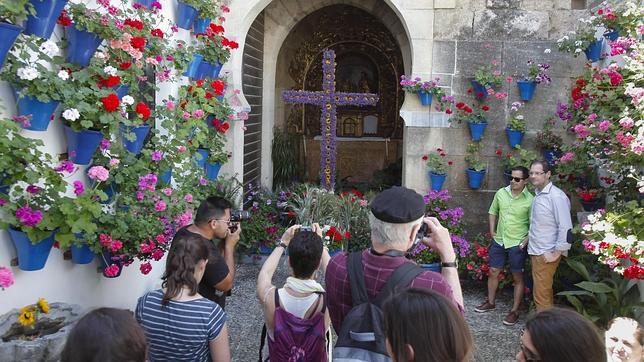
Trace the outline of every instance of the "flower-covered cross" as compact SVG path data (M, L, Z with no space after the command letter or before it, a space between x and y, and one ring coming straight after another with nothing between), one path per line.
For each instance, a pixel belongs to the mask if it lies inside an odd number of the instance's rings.
M286 103L297 104L311 104L320 106L322 108L320 121L321 125L322 140L321 144L320 173L321 182L323 187L329 190L333 190L335 181L335 167L336 147L335 142L337 118L337 106L343 106L347 105L360 106L375 105L379 99L378 95L370 93L347 93L335 91L335 52L327 48L323 54L323 78L322 91L289 90L282 92L282 97Z

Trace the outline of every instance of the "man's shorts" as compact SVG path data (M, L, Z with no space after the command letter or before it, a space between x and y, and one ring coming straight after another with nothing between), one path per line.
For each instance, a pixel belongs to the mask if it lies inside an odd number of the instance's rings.
M523 272L526 258L527 256L527 248L521 249L518 245L507 249L493 240L489 248L489 266L498 269L504 269L506 261L506 256L509 257L510 269L511 273Z

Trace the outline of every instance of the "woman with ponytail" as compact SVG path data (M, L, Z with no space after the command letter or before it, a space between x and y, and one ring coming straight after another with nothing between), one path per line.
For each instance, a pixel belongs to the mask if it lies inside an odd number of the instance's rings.
M135 315L145 332L149 345L149 358L150 362L169 361L231 361L226 318L223 309L217 304L205 298L198 293L198 287L204 273L209 253L208 247L203 239L197 236L187 236L174 239L166 260L166 268L161 289L147 293L138 300Z

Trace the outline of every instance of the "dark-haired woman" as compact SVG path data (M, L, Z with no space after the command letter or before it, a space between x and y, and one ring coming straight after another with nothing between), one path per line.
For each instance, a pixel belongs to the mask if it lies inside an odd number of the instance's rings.
M461 313L455 308L454 304L441 295L429 289L419 288L409 288L393 295L384 303L383 308L385 332L389 354L394 362L420 361L425 362L441 362L446 361L457 362L468 361L472 358L473 348L473 340L468 327Z
M571 310L560 308L550 308L536 313L527 319L525 326L520 338L520 350L515 357L518 362L531 361L557 362L561 361L574 362L606 362L606 355L603 342L600 338L594 325L579 314Z
M149 358L151 362L166 361L231 361L225 312L219 305L198 294L198 287L206 266L209 253L208 247L203 239L197 236L187 236L173 240L166 262L166 268L161 289L150 292L139 298L135 315L145 331L149 344Z
M61 362L146 362L147 350L145 334L129 310L110 308L99 308L88 313L79 320L70 332L61 355Z
M318 269L325 270L330 258L327 250L323 246L320 226L314 223L312 231L298 231L301 225L295 225L286 230L279 245L273 251L260 270L257 283L257 296L263 308L267 330L270 361L305 361L309 362L326 361L329 347L326 333L331 325L324 289L314 278ZM272 283L272 277L286 248L289 253L289 264L292 270L292 276L288 277L284 287L277 289Z

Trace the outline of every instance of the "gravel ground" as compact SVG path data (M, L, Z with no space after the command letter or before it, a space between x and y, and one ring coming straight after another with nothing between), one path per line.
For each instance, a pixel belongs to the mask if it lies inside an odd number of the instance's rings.
M511 290L504 290L497 298L497 310L482 314L474 312L474 307L482 302L485 296L485 284L469 282L463 282L464 295L466 312L465 317L475 338L475 361L514 361L517 352L519 335L525 320L525 309L522 313L519 323L511 327L504 326L501 322L510 309L512 297ZM226 307L226 312L228 316L231 347L233 361L248 362L258 360L258 351L263 320L259 304L255 296L256 278L261 265L240 264L238 268L232 296L228 297ZM282 285L287 277L288 269L283 258L273 280L276 285Z

